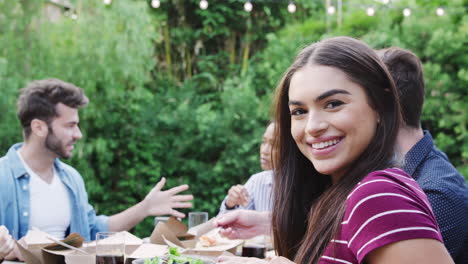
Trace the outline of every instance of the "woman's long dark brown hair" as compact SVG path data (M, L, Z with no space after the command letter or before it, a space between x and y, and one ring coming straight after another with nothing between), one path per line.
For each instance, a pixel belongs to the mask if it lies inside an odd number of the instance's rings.
M345 201L348 194L357 183L370 172L394 166L396 138L401 119L396 89L388 71L374 51L364 43L355 39L347 37L335 37L312 44L301 51L283 77L276 91L275 111L276 154L274 158L274 207L272 215L272 223L275 247L280 255L302 264L309 263L317 263L330 241L339 230L345 208ZM339 182L333 185L329 176L318 173L312 164L300 151L291 135L291 118L288 105L289 99L288 95L291 78L299 70L310 65L320 65L333 67L344 72L350 80L364 88L368 98L368 103L378 114L380 122L377 126L374 137L358 159L353 162L353 166Z

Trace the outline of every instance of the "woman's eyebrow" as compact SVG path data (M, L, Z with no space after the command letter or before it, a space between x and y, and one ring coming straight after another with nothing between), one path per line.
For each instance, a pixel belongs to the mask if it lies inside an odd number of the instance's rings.
M333 89L328 91L327 91L320 95L315 99L316 102L320 101L326 98L336 94L344 94L351 95L351 93L345 90L339 89Z
M288 102L288 105L295 105L302 106L305 104L299 101L292 100Z

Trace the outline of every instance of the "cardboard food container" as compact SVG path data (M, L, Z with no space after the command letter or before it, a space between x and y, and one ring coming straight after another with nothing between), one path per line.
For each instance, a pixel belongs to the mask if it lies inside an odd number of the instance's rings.
M154 244L165 245L179 248L179 251L184 254L216 257L221 255L232 254L236 253L236 248L243 243L243 240L230 240L226 238L222 238L215 234L219 231L213 227L213 222L214 218L207 222L189 229L188 229L186 225L179 221L174 217L170 217L168 221L164 222L159 222L153 231L149 241ZM215 236L217 240L216 245L204 247L199 244L199 238L204 235Z
M96 246L95 242L84 244L78 247L82 252L62 247L63 248L57 247L56 243L48 238L48 234L38 230L30 230L24 239L24 245L17 243L19 249L27 264L96 264ZM164 245L147 244L143 244L143 241L137 237L125 231L125 249L126 263L131 263L134 259L143 258L151 258L157 256L161 256L167 253L168 247ZM72 235L76 238L79 235L75 234L71 234L71 235L64 239L63 242L67 242ZM80 238L84 241L84 238Z

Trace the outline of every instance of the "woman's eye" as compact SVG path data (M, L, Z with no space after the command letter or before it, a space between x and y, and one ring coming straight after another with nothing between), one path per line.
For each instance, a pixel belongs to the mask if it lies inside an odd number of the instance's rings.
M341 101L337 100L333 100L333 101L328 102L325 107L327 109L332 109L337 107L343 104L345 104Z
M294 109L292 110L291 111L291 115L301 115L307 112L303 109Z

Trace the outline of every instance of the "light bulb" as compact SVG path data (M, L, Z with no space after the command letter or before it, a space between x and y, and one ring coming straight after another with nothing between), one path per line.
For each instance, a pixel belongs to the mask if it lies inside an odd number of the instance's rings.
M71 15L71 19L76 20L77 20L78 16L76 13L74 13Z
M436 14L439 16L443 16L445 14L445 10L442 8L440 7L436 9Z
M382 0L382 1L383 4L387 4L391 1L389 0Z
M367 15L370 16L374 16L375 14L375 9L371 7L368 7L366 13L367 11Z
M411 15L411 10L409 8L405 8L403 11L403 15L407 17Z
M200 8L204 10L207 9L209 4L207 0L201 0L199 4Z
M152 0L151 2L151 6L154 8L159 8L160 6L160 1L158 0Z
M250 12L252 11L253 7L252 3L249 1L245 3L244 6L245 11Z
M103 0L104 4L106 5L110 5L112 1L113 0Z
M334 6L329 6L327 9L327 13L331 15L333 15L335 12L336 11Z
M289 13L294 13L296 10L296 5L292 2L289 3L287 8Z

